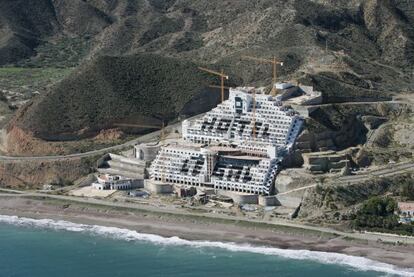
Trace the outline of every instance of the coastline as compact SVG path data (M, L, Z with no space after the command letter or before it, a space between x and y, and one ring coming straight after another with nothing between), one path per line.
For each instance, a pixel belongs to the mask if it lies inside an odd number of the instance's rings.
M180 216L168 214L134 211L101 206L97 207L84 205L77 203L64 203L47 199L42 200L16 197L0 197L0 215L5 215L41 219L62 220L80 224L105 226L133 230L139 233L158 235L164 237L178 237L185 240L194 241L206 241L229 242L238 244L296 250L306 250L345 254L352 256L363 257L376 261L389 264L403 268L413 268L414 262L414 245L395 245L345 238L331 234L310 231L303 229L281 226L265 226L242 222L227 222L219 219L215 220L203 218Z

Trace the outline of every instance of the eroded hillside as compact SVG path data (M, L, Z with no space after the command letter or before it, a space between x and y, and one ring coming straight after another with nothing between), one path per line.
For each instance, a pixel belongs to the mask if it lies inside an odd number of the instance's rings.
M255 1L151 0L133 1L59 0L20 1L3 4L0 10L1 32L11 38L0 42L0 63L9 67L35 67L41 70L68 69L63 76L68 76L60 83L49 88L46 77L25 90L39 90L41 95L21 109L8 128L42 140L71 140L94 136L102 129L112 128L111 123L138 117L172 120L181 115L184 107L191 107L193 113L201 111L195 106L211 107L218 93L200 92L208 85L214 82L195 68L201 64L217 69L223 68L230 76L230 85L269 85L271 81L271 66L244 60L242 56L276 57L284 61L285 66L278 68L278 80L292 80L311 85L323 92L323 103L333 103L390 100L397 93L411 91L414 87L413 65L414 11L408 0L305 1L301 0L278 1L268 0ZM14 17L21 10L27 14L32 9L31 17ZM350 125L351 134L358 134L359 130ZM12 135L8 143L15 143Z

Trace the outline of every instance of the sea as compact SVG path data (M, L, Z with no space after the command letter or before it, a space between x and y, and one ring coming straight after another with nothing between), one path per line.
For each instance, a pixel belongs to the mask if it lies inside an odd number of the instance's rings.
M37 277L94 276L105 277L126 276L130 277L137 276L223 276L227 277L254 276L336 276L414 276L414 269L404 269L363 258L334 253L303 250L291 250L214 241L190 241L175 237L166 238L156 235L139 233L133 230L93 225L79 224L48 219L32 219L13 216L0 216L0 277Z

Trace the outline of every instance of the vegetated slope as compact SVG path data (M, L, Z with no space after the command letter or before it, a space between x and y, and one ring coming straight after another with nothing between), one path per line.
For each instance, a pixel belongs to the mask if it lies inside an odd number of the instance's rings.
M56 38L63 37L72 38L76 37L93 36L100 32L112 22L111 18L106 14L92 5L80 0L69 1L53 0L17 0L9 1L5 0L0 2L0 65L15 63L37 55L38 54L37 47L53 42Z
M40 0L52 11L38 17L40 21L44 18L55 28L30 33L42 38L42 44L39 50L36 43L27 47L34 56L41 54L45 44L51 52L54 45L63 47L54 41L61 36L88 42L84 44L91 58L97 55L122 55L146 52L200 62L221 64L227 68L235 68L246 83L270 84L271 77L269 65L243 61L239 58L245 54L266 57L275 56L285 61L285 66L279 70L280 79L295 78L307 83L312 83L325 92L324 102L341 102L360 97L364 100L383 98L382 92L413 89L412 69L414 61L414 12L409 0L360 0L348 1L280 0L240 1L168 0L127 1L101 0ZM3 19L9 26L21 26L9 17L32 12L30 6L33 1L14 0L19 9L10 9L11 4L4 4L10 16ZM67 42L66 47L72 51L83 52ZM9 53L8 61L22 57ZM13 31L17 35L22 35L21 31ZM37 66L33 60L30 66ZM40 23L34 21L33 26Z
M30 59L21 59L16 62L19 66L71 67L82 62L86 63L79 70L21 112L11 126L20 128L44 139L67 139L83 137L100 129L112 127L111 123L134 115L171 119L179 115L181 108L206 84L204 75L197 73L195 63L214 64L216 68L223 68L233 80L237 75L242 79L233 83L251 85L269 85L271 81L271 68L269 64L260 64L242 59L243 55L266 57L275 56L285 62L285 66L278 68L278 80L295 79L323 91L324 103L390 99L392 93L414 89L412 70L414 62L414 13L408 0L340 0L336 1L284 0L237 1L171 0L124 1L106 0L40 0L52 11L50 15L46 12L38 18L47 16L53 27L37 32L43 43L33 45ZM15 0L21 11L7 7L10 15L27 13L32 1ZM2 16L8 25L21 26L8 17ZM66 63L59 53L67 53L72 58ZM145 60L143 53L157 55ZM168 82L172 90L166 89Z
M267 85L271 82L270 66L266 64L259 64L241 59L243 55L266 57L275 56L285 62L285 66L279 69L279 79L298 79L304 83L312 84L325 93L324 102L343 102L359 100L366 101L378 99L386 99L390 91L411 90L413 85L412 67L414 63L414 33L412 12L403 0L378 1L374 0L340 1L319 1L301 0L279 1L268 0L256 1L227 1L177 0L165 2L160 8L159 1L135 2L123 6L117 5L111 13L118 19L98 36L99 47L92 50L92 53L105 53L113 55L141 52L149 52L199 61L212 62L222 65L226 69L232 68L246 83L253 84Z
M314 188L309 189L305 195L298 215L301 218L316 222L345 223L351 224L353 220L357 217L359 211L362 203L375 197L391 197L398 201L413 201L414 191L412 184L414 175L411 173L406 173L388 177L379 178L352 184L335 184L331 183L323 184L319 184ZM382 227L382 231L386 231L387 228Z
M30 56L34 54L34 48L40 44L41 39L52 35L58 31L58 24L54 12L54 8L50 1L46 0L27 0L23 1L0 1L0 65L16 61Z
M38 98L28 107L20 112L14 126L33 133L36 137L48 140L58 140L77 139L88 136L94 135L101 129L114 127L114 123L127 122L137 124L158 124L162 121L168 121L176 118L181 115L190 115L208 110L215 106L219 100L219 94L213 90L202 90L209 85L214 83L216 78L199 71L195 64L171 58L165 58L154 55L136 55L132 56L116 57L103 56L85 65L58 84L48 93ZM197 101L195 110L191 105L192 101Z

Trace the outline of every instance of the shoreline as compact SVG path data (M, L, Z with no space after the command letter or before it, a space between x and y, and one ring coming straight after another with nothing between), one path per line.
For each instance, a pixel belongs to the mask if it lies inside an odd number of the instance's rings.
M118 210L112 207L96 207L84 205L77 203L62 203L47 199L42 200L13 197L1 198L0 203L0 215L16 216L37 219L43 219L62 220L80 224L105 226L132 230L139 233L159 235L166 238L173 237L178 237L185 240L194 241L226 242L263 247L270 247L282 249L317 251L331 253L338 253L353 256L362 257L403 268L413 268L414 262L414 245L393 245L369 241L346 238L326 233L315 232L303 229L281 226L261 226L240 221L232 223L213 219L179 216L168 214L160 214L146 213L142 211L130 211L122 209Z

